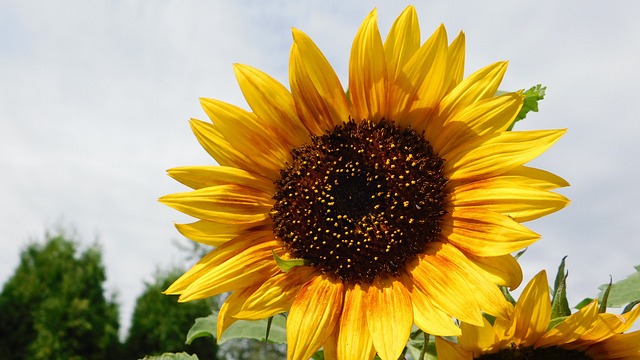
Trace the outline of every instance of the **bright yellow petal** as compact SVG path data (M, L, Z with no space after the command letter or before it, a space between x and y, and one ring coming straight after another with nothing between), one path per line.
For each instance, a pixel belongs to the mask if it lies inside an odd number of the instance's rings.
M457 147L470 140L478 136L505 131L513 121L521 108L523 101L523 97L517 93L508 93L500 96L483 100L472 104L459 112L454 119L449 119L443 126L438 136L431 141L432 146L437 153L446 154Z
M429 334L439 336L459 336L461 333L459 327L455 325L451 316L434 306L429 297L429 295L420 290L417 286L413 286L413 280L409 274L401 274L401 281L410 293L413 307L414 322L420 329Z
M309 134L297 115L293 98L287 89L272 77L261 71L252 67L240 64L235 64L234 69L236 77L245 98L247 102L256 115L263 120L260 122L271 124L271 130L278 139L294 147L300 145L309 139Z
M279 255L284 255L277 240L273 240L258 244L252 247L246 248L230 259L212 267L208 266L204 271L189 271L181 277L188 278L193 281L181 294L179 301L187 301L205 298L236 289L255 285L263 282L280 271L274 260L272 251Z
M584 344L588 344L594 342L602 341L616 334L625 332L631 328L640 315L640 306L636 306L634 309L624 314L620 315L608 313L600 313L598 316L598 320L594 325L587 333L580 337L579 343Z
M416 12L414 6L408 6L394 22L385 41L384 46L385 53L388 70L389 78L393 80L403 67L420 47L420 29Z
M296 297L302 286L310 280L314 275L316 271L314 268L306 266L295 267L287 272L278 274L265 281L245 302L242 308L235 317L250 320L257 320L267 318L283 312L288 311Z
M336 345L336 349L337 359L344 360L369 360L374 358L376 352L368 329L365 309L369 306L366 301L366 293L359 284L354 285L354 286L347 288L341 316L339 324L339 330Z
M396 78L390 89L389 100L389 110L388 117L402 126L409 126L416 128L426 120L426 116L441 98L442 82L445 77L447 37L444 26L440 26L433 34L414 54L400 72L396 74Z
M567 318L560 323L555 327L547 332L535 343L534 347L545 347L557 345L568 344L578 339L591 328L598 318L598 304L596 299L589 304Z
M223 244L213 250L206 255L195 265L172 284L164 293L172 295L180 294L197 279L211 269L228 260L248 249L273 240L273 235L272 231L263 231L249 232L239 236L234 239Z
M438 117L441 118L443 123L449 119L455 119L457 113L471 104L494 96L501 82L507 67L507 62L497 62L475 72L464 80L447 95L442 100Z
M539 169L524 166L520 166L494 178L535 187L545 190L552 190L563 187L569 186L568 182L562 178L550 172Z
M377 24L377 13L374 8L365 19L357 33L352 46L349 68L349 88L350 98L353 104L357 121L368 119L374 121L380 120L386 112L388 80L387 75L387 68L384 50Z
M215 125L195 119L191 119L190 123L192 130L198 141L208 154L217 161L219 165L234 167L254 172L270 179L277 179L279 175L279 171L269 168L264 167L242 153L225 139Z
M595 344L586 351L586 355L593 359L636 359L640 358L640 331L637 331L629 333L615 335L604 341Z
M222 166L185 166L183 167L178 167L167 170L168 175L185 185L193 189L198 189L212 186L229 184L247 186L260 190L266 193L274 193L275 190L273 181L267 178L252 172L234 167Z
M381 278L379 277L368 287L366 295L367 304L366 306L367 326L371 335L374 346L382 360L394 360L398 359L404 348L409 338L413 321L412 305L410 296L406 288L397 280L393 278Z
M515 343L524 346L531 346L543 336L549 324L551 313L551 305L546 272L543 270L536 275L527 285L524 289L517 302L515 308L514 316L516 327L514 337Z
M257 289L258 285L237 290L232 292L222 305L218 314L217 331L216 339L220 339L221 335L227 328L238 320L234 316L241 308L245 300Z
M493 350L493 347L497 340L498 340L492 326L487 319L483 317L483 325L479 327L465 323L461 323L462 336L458 337L458 342L463 349L473 352L474 356L478 357L483 353Z
M265 226L271 226L271 219L267 219L258 223L234 224L226 224L218 223L202 220L188 224L175 224L178 231L184 236L192 240L211 246L218 246L244 233L249 230L258 230Z
M287 320L287 326L288 360L307 360L319 349L334 329L340 318L344 295L344 289L341 282L336 282L323 275L316 277L303 286L292 305Z
M439 359L454 360L473 360L474 358L472 353L463 349L457 344L451 342L440 337L436 337L435 341L438 357Z
M351 114L349 104L341 84L333 69L325 57L309 37L301 31L293 29L294 43L291 50L289 70L291 91L295 101L296 107L302 121L310 132L319 135L348 120Z
M491 282L501 286L508 286L512 291L521 284L523 277L522 269L517 261L512 255L508 254L500 256L492 256L490 257L478 256L467 254L467 256L471 263L475 265L477 270L481 272Z
M513 131L481 136L465 143L446 154L439 154L446 160L444 166L446 176L451 180L473 180L487 178L501 174L520 166L540 155L552 145L564 134L567 130L538 130L534 131L514 132Z
M488 210L508 216L518 222L524 222L536 219L560 210L568 205L569 200L562 195L535 187L514 182L510 179L498 178L490 178L483 180L477 181L454 187L449 195L449 203L457 207L466 209L479 208Z
M450 213L445 215L441 226L442 230L442 236L449 242L468 253L478 256L500 256L508 254L528 246L538 240L540 236L507 216L480 208L454 208Z
M271 195L249 187L237 185L219 185L196 190L189 192L169 194L159 198L160 202L186 214L201 219L221 223L231 224L252 223L260 222L269 218L269 213L274 204Z
M447 69L447 77L445 93L449 93L453 89L462 82L464 74L465 54L465 34L461 31L459 34L449 46L448 50Z

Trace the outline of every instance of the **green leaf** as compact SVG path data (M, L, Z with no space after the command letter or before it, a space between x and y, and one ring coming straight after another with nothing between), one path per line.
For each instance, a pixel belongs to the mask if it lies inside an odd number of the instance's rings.
M514 305L516 304L516 300L513 298L508 289L506 286L499 286L500 289L507 301Z
M615 307L613 308L621 307L629 303L640 300L640 264L635 267L636 272L627 277L627 278L612 284L610 292L607 301L607 307ZM598 297L602 300L608 284L604 284L599 287L601 291Z
M255 339L261 341L266 341L266 331L268 323L268 319L263 319L254 321L239 320L231 325L221 336L217 343L221 344L232 339ZM273 343L278 343L282 344L286 343L286 318L283 316L275 316L272 321L270 328L268 342Z
M410 339L407 345L406 352L410 355L412 359L416 360L420 359L421 354L424 344L424 340L422 336L420 336L415 339ZM436 360L437 358L436 350L435 345L435 337L430 336L425 353L423 359L428 360Z
M214 338L216 337L217 329L217 324L218 312L216 311L209 316L205 317L196 318L194 323L187 333L186 344L190 345L192 341L198 338L210 336Z
M309 261L304 259L291 259L287 260L283 259L280 257L272 250L273 255L277 265L283 272L286 272L297 266L302 266L309 265Z
M579 310L593 301L593 298L585 298L576 305L575 308Z
M156 356L146 356L145 355L144 360L198 360L198 359L197 355L190 355L184 352L181 353L163 353L162 355Z
M571 311L568 303L566 291L566 279L568 275L568 272L565 272L565 263L566 255L562 260L557 272L555 280L554 285L552 300L552 311L551 318L554 318L571 315Z
M269 336L267 341L267 336L268 319L264 319L255 321L239 320L234 323L227 328L218 340L218 344L222 344L228 340L237 339L253 339L261 341L266 341L270 343L278 343L282 344L286 343L286 318L283 316L274 316L269 329ZM206 317L196 319L194 324L188 332L186 343L189 344L195 339L201 337L210 336L215 338L217 333L217 323L218 313L214 312L213 314Z
M599 313L605 313L607 308L608 298L611 290L612 284L612 278L610 278L610 281L608 285L604 291L599 307Z
M530 111L538 112L538 102L544 99L546 87L539 84L530 88L522 93L525 97L524 100L523 105L520 111L513 122L508 129L510 131L517 122L523 120L527 115Z

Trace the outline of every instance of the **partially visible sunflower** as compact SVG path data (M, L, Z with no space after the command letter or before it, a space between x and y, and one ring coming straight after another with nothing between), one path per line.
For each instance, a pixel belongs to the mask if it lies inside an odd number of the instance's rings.
M409 6L395 21L384 43L378 31L375 9L366 17L353 42L349 69L348 96L326 58L306 34L294 29L290 61L290 91L267 74L245 65L234 65L238 82L252 113L218 100L201 99L202 106L213 123L194 120L190 123L198 141L221 166L182 167L169 170L169 175L195 190L161 197L161 202L201 220L176 226L188 238L217 247L165 291L169 294L180 294L180 301L194 300L233 290L219 313L218 334L238 319L261 319L287 311L288 358L307 359L323 345L327 359L372 359L377 352L382 359L397 359L406 344L413 324L430 334L457 335L461 332L451 318L482 326L482 312L505 318L509 306L495 284L517 287L523 278L518 262L509 254L538 241L539 235L519 224L562 209L569 200L549 190L568 185L564 180L548 172L523 166L555 143L565 130L507 132L524 102L520 92L495 96L507 66L506 62L493 63L464 79L465 38L462 32L450 45L443 25L422 45L415 8ZM277 265L275 257L304 263L286 272Z
M552 311L546 272L541 270L526 286L515 306L511 306L510 319L496 319L492 326L485 318L482 327L461 323L462 334L456 344L441 338L436 338L436 345L439 358L444 360L497 359L505 360L510 359L545 359L549 360L572 359L640 359L640 331L623 334L629 330L640 314L640 305L621 315L598 312L598 300L594 301L568 317L554 327L549 328Z

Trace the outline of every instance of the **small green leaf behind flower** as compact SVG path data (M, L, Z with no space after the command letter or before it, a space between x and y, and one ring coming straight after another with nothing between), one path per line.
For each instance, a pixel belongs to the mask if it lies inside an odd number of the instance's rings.
M243 320L239 320L232 324L221 336L218 340L218 344L222 344L229 340L236 339L252 339L282 344L286 343L286 319L282 316L275 316L271 322L268 339L266 339L266 331L268 323L268 319L252 321ZM207 317L197 318L187 335L186 343L189 344L196 338L210 336L215 338L217 333L217 327L218 313L215 312Z
M522 108L508 129L508 131L511 131L516 123L526 118L527 114L532 111L534 112L538 112L538 102L544 99L546 88L547 87L540 84L538 84L521 93L525 96Z
M180 353L165 353L161 355L155 356L147 356L142 359L144 360L197 360L199 359L196 354L192 355L187 354L189 353L182 352Z
M637 265L633 268L637 271L624 279L613 283L607 297L607 307L611 307L615 308L622 307L626 305L640 300L640 265ZM605 295L609 284L604 284L599 287L601 291L598 297L601 301L601 303Z

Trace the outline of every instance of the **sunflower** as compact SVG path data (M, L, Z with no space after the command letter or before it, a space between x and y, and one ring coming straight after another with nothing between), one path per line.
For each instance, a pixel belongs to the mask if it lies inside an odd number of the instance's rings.
M397 359L406 344L413 324L431 335L458 335L460 331L452 318L482 326L482 312L499 317L507 316L508 304L495 284L516 287L523 277L518 262L509 254L538 241L539 235L519 224L562 209L569 200L549 190L568 185L564 180L548 172L523 165L556 143L565 130L507 131L523 104L522 93L495 94L507 68L506 61L492 64L463 79L465 40L463 32L449 44L444 26L440 26L422 46L415 8L409 7L396 19L384 43L380 36L375 8L366 18L356 34L350 55L348 88L346 92L326 58L308 36L294 28L289 70L290 90L265 73L245 65L234 65L236 76L251 112L218 100L202 99L201 104L212 122L190 121L198 141L220 166L181 167L168 170L169 175L194 190L165 196L159 201L200 220L176 226L187 238L216 247L167 289L166 294L179 294L182 302L232 291L219 312L218 334L238 319L263 319L287 311L288 359L306 359L323 346L327 358L371 359L377 352L382 359ZM301 265L281 267L281 263Z
M462 334L456 344L440 338L436 338L436 346L440 359L452 360L485 359L519 359L523 360L532 359L640 359L640 331L624 334L633 324L640 314L640 305L621 315L598 312L598 300L593 301L555 326L550 328L551 304L546 274L544 270L534 277L524 289L515 307L511 306L510 319L496 319L492 326L485 318L483 326L479 326L461 323Z

